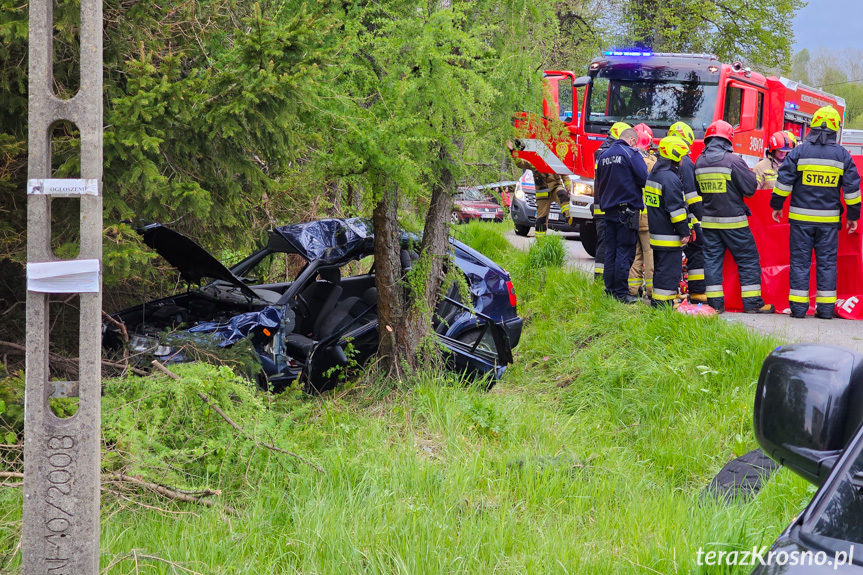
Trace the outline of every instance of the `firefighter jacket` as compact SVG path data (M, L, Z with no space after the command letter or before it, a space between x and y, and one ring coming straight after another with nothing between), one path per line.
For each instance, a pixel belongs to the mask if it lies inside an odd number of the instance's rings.
M678 164L665 158L659 158L652 170L644 188L644 202L647 206L651 248L655 250L678 250L682 247L681 239L690 235L689 218L684 195L684 187L680 177Z
M744 202L744 198L753 196L756 190L757 182L754 174L743 159L733 153L732 143L724 139L714 137L709 140L704 151L695 163L695 177L703 203L703 215L701 219L701 227L705 229L736 229L748 227L747 217L751 212Z
M595 183L595 200L603 211L625 204L633 209L640 210L644 207L642 191L645 185L647 177L647 168L644 160L638 152L622 140L617 140L600 156L597 168Z
M607 137L600 146L594 153L595 165L595 179L596 177L596 173L600 156L611 147L611 146L616 140L613 136L609 135ZM600 203L596 194L596 187L594 187L594 202L592 205L592 210L594 217L604 217L604 213L600 207Z
M521 158L513 157L518 168L531 171L535 187L537 200L549 199L549 192L552 193L551 199L560 198L562 194L566 196L568 202L569 196L562 176L555 174L542 173L529 162Z
M773 190L775 185L779 168L781 164L771 157L766 157L757 163L753 169L757 180L757 189L764 189Z
M861 209L860 178L849 152L836 142L836 132L820 127L812 129L805 142L789 152L780 168L770 204L774 210L782 209L785 200L790 194L789 223L794 224L830 226L840 227L842 209L840 187L844 193L844 198L848 209L847 220L854 221L860 219Z
M679 174L684 190L684 195L688 209L695 223L699 223L703 215L703 204L702 199L698 191L698 187L695 178L695 164L688 155L682 158L680 162Z

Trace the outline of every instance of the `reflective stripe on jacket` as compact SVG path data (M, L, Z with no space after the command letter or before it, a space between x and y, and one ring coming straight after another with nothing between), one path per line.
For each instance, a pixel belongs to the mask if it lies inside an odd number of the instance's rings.
M695 164L695 177L703 203L702 229L730 229L748 226L747 217L750 212L743 199L754 195L757 184L756 178L743 159L733 153L730 142L719 138L711 138Z
M822 129L814 128L804 143L789 152L779 170L777 181L770 202L771 208L781 210L786 199L790 194L789 222L795 224L840 226L842 209L841 199L843 195L848 211L848 220L859 220L861 210L860 177L849 152L836 142L835 132L826 132Z

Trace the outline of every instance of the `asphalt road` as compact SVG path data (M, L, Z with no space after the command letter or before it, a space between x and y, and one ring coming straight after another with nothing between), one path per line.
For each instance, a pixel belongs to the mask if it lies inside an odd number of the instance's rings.
M786 342L821 343L835 345L853 349L863 353L863 322L852 321L839 319L821 320L810 317L803 319L793 319L784 314L754 315L727 312L721 316L725 321L741 323L755 330L772 334ZM567 249L567 264L592 274L593 260L582 247L577 233L566 233L552 232L560 235L566 239L565 245ZM520 237L509 231L506 236L516 248L526 249L533 240L533 229L528 238Z

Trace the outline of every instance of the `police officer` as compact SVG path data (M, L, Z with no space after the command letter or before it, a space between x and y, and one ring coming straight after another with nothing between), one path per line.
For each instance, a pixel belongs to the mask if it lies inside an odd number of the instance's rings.
M778 170L787 155L797 144L797 140L790 132L784 131L777 131L772 135L768 141L768 146L767 157L758 162L753 169L757 179L757 189L766 189L772 191L775 186Z
M644 208L642 193L647 177L647 170L644 160L634 148L638 138L637 132L630 127L621 132L620 137L600 156L596 172L596 189L600 202L600 208L605 214L606 238L604 284L608 294L625 303L635 303L639 298L629 295L627 282L630 269L635 256L635 245L637 241L639 211Z
M680 161L679 175L683 185L687 208L690 213L690 219L692 231L692 240L685 245L684 251L687 261L687 277L689 298L690 302L706 303L707 299L705 294L706 288L705 279L703 245L703 236L700 221L703 216L703 204L695 179L695 165L688 153ZM686 142L689 150L695 139L693 130L685 122L677 122L669 127L668 136L678 136Z
M535 237L540 238L545 237L548 225L548 219L552 198L556 198L560 206L564 219L568 218L570 195L567 190L563 177L559 175L540 172L537 168L527 161L517 156L517 152L511 141L507 141L506 145L517 167L523 170L530 170L532 174L536 192L536 204L537 208L535 224Z
M689 153L689 146L682 138L675 136L668 136L659 141L659 159L654 166L644 189L644 201L647 206L651 246L653 250L654 264L654 286L651 304L655 307L672 304L678 293L682 270L682 249L690 240L690 223L684 195L684 186L679 174L680 162Z
M630 269L628 281L629 293L634 296L639 295L639 290L643 289L646 297L651 298L653 291L653 256L649 237L647 208L640 211L638 241L636 245L635 259ZM644 159L649 174L657 159L651 151L653 143L653 133L651 128L643 123L633 126L639 137L635 147Z
M600 282L603 278L605 251L605 215L600 206L600 200L597 194L597 189L595 185L594 192L593 215L597 237L596 252L594 264L594 279ZM623 122L617 122L612 125L606 138L594 154L595 164L595 171L598 164L599 157L619 138L621 133L626 129L632 127L628 124Z
M777 180L771 199L774 220L779 222L785 198L791 196L789 212L790 234L790 305L792 318L804 318L809 308L809 289L811 256L814 248L816 263L816 317L826 319L833 318L836 298L838 235L841 224L842 205L840 199L841 186L847 208L847 225L849 233L856 232L861 212L860 177L848 151L836 142L841 120L839 113L830 105L816 110L811 122L811 131L802 144L790 151L779 169Z
M743 159L733 153L733 127L725 121L719 120L710 125L705 134L705 148L695 164L695 177L703 203L702 233L704 237L704 251L707 303L720 313L724 312L723 273L723 261L726 250L730 251L738 267L744 309L745 313L774 313L773 305L765 305L761 295L761 268L759 254L746 217L751 213L744 202L744 198L753 196L756 190L756 178Z

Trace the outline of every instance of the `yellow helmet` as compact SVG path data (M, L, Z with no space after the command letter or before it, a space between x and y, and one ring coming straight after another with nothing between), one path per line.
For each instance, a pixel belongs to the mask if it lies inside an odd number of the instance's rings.
M792 132L788 130L783 131L787 136L791 144L792 149L797 146L799 142L798 141L797 136Z
M679 162L682 158L688 154L689 150L689 146L685 140L678 136L667 136L660 141L658 148L660 156L675 162Z
M811 123L812 128L823 126L833 131L838 131L841 123L841 117L837 110L831 106L828 105L817 110L814 114Z
M680 121L671 125L668 131L668 136L676 136L682 138L690 147L695 140L693 129L685 123Z
M617 122L613 124L609 131L609 135L616 139L619 138L621 133L626 129L632 128L631 126L624 122Z

